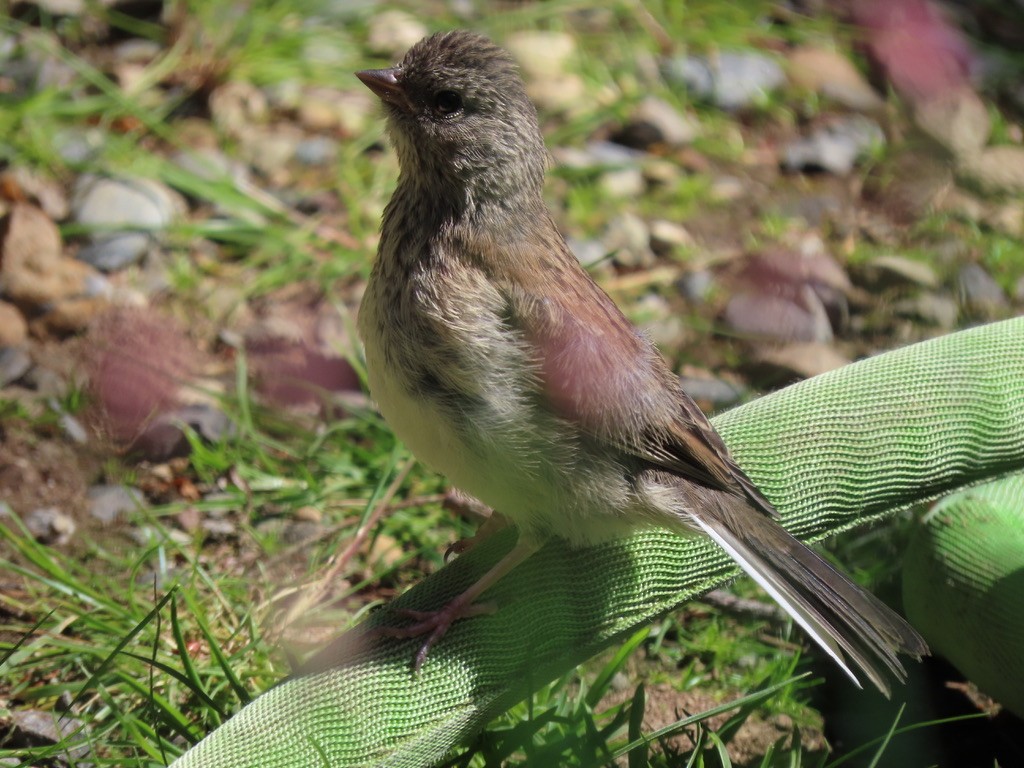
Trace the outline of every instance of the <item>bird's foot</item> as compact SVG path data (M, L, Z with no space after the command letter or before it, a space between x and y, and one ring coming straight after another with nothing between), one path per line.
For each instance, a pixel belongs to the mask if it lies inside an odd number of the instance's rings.
M453 623L461 619L493 613L498 609L493 602L477 603L464 600L460 596L437 611L424 611L408 609L401 609L395 612L400 616L412 620L412 624L402 627L377 627L376 633L389 637L404 639L426 635L426 638L414 657L413 670L418 672L434 644L442 638Z

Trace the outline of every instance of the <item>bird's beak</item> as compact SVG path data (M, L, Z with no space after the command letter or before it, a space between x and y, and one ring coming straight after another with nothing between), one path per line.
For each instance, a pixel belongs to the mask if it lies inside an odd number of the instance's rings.
M407 111L411 108L401 81L402 71L400 67L391 67L393 68L360 71L355 73L358 78L385 103L390 104Z

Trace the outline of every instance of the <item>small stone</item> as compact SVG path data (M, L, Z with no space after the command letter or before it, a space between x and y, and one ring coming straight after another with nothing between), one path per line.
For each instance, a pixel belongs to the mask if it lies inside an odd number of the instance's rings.
M234 538L237 534L237 525L232 521L225 518L217 518L207 516L201 522L201 529L211 541L228 541Z
M983 223L994 230L1018 238L1024 237L1024 201L1012 199L991 206L985 210L982 219Z
M633 303L630 309L630 317L649 339L659 347L665 349L678 348L686 335L686 329L681 319L674 313L667 300L659 294L650 293Z
M743 396L743 390L739 386L711 375L702 371L699 376L696 372L682 373L678 379L684 391L704 408L712 410L724 407L736 402Z
M36 0L35 4L44 12L53 16L80 16L86 12L86 5L85 0Z
M245 161L269 178L281 181L285 166L294 158L299 143L307 137L297 125L279 124L270 126L251 126L240 135L241 153Z
M586 94L586 87L580 75L567 71L569 60L575 54L576 44L574 38L568 34L555 31L526 31L514 33L506 38L505 46L519 63L526 85L527 93L541 111L565 111L580 105Z
M367 556L368 563L378 568L391 568L398 564L405 556L405 552L399 541L385 533L380 533L372 540Z
M68 390L68 384L65 378L55 371L43 365L36 365L29 370L23 380L24 385L44 397L58 399L66 397Z
M535 30L517 32L507 36L504 42L506 48L518 62L526 80L557 78L566 73L568 63L576 50L575 38L564 32Z
M671 83L685 86L692 94L711 101L724 110L733 111L756 105L765 101L769 93L783 85L786 79L782 67L773 57L754 51L724 51L713 57L689 56L667 60L662 65L663 76Z
M589 143L582 149L571 147L556 147L552 153L557 164L562 167L580 170L596 170L629 167L638 167L647 156L643 152L612 142L598 141Z
M680 147L692 142L699 136L700 126L696 121L681 113L668 103L654 96L647 96L638 104L628 123L612 136L616 142L639 149L646 149L653 146L662 145L670 147Z
M787 55L789 80L795 85L820 94L836 103L860 112L874 112L884 107L884 102L847 57L836 51L807 44L794 49Z
M944 330L952 330L956 327L959 316L959 307L957 302L950 297L930 292L926 292L897 302L892 305L893 312L897 315L923 321Z
M63 299L85 293L87 279L94 271L86 265L64 256L59 233L55 224L38 208L25 204L15 204L0 224L3 239L0 245L0 277L6 297L17 303L43 308Z
M349 91L318 86L308 88L304 91L300 102L297 106L299 121L307 128L314 131L327 131L340 130L347 135L354 135L362 131L379 112L379 104L367 90Z
M68 127L56 131L53 138L53 145L60 159L70 165L84 165L95 159L101 152L107 141L106 133L97 128Z
M957 168L958 174L967 178L984 192L990 194L1024 195L1024 146L1000 145L987 148L975 155L962 159Z
M402 10L389 10L377 14L371 18L367 38L367 44L371 52L393 59L397 59L416 43L429 34L428 29L416 18Z
M837 220L843 209L843 203L838 196L828 193L801 195L794 199L787 201L780 206L779 211L788 218L801 218L813 227L820 227L829 222Z
M21 379L32 367L32 360L27 351L19 347L5 347L0 349L0 389Z
M0 300L0 349L17 346L23 343L27 336L28 326L24 317L18 309L13 305L4 301Z
M192 451L182 427L186 426L192 429L201 437L210 442L215 442L225 435L233 432L234 426L227 415L209 404L193 404L162 414L147 425L132 442L128 451L139 454L149 461L164 461L175 457L186 456Z
M230 158L216 146L193 146L171 154L171 159L178 167L204 181L216 181L228 178L237 184L243 185L250 182L250 177L247 169L244 164L235 161Z
M651 186L669 187L675 184L681 177L683 172L679 165L672 161L659 158L653 158L643 164L642 171L644 181Z
M788 143L783 149L782 166L788 170L822 170L838 175L846 175L854 168L856 161L874 147L884 145L885 141L884 133L877 123L863 116L850 116L833 122L817 130L809 136Z
M599 241L594 239L582 240L570 237L567 240L570 250L576 257L582 266L589 269L604 261L608 255L608 249Z
M742 198L746 193L746 185L743 180L737 177L728 175L721 175L712 179L709 191L709 195L712 200L719 202L731 202Z
M708 298L715 284L715 278L709 270L703 269L685 272L676 283L677 288L684 297L693 302L703 302Z
M530 80L526 86L527 94L541 112L548 112L557 113L568 112L583 105L587 92L586 86L582 78L574 73L544 79Z
M294 519L314 523L321 523L323 520L323 513L316 507L309 505L304 505L295 510Z
M692 235L682 224L660 219L650 223L650 247L656 254L666 255L682 249L695 247L696 243Z
M59 421L63 433L71 440L77 444L84 445L88 442L89 435L83 424L74 416L61 410Z
M815 292L810 286L800 286L792 296L777 295L771 291L772 286L766 285L766 292L742 291L734 294L727 303L723 318L733 330L741 335L775 339L779 341L831 342L833 337L832 327L827 311Z
M610 221L603 240L608 251L612 252L615 262L626 267L643 268L653 265L655 258L650 248L650 232L645 222L637 215L627 212L618 215Z
M303 140L295 147L295 158L298 162L308 166L323 166L333 163L337 157L339 147L335 141L321 136L314 136Z
M209 96L208 105L213 122L218 128L232 136L239 136L245 131L253 126L265 123L268 118L269 110L266 96L255 86L245 81L228 81L215 89Z
M123 519L146 506L144 498L138 490L120 485L97 485L88 489L87 494L89 513L93 518L105 524L110 524L119 519Z
M80 765L91 750L90 742L87 736L89 729L83 721L57 712L32 709L5 709L1 711L4 715L0 720L0 726L5 734L5 745L15 746L20 745L52 745L61 744L59 753L62 759L54 762L63 765ZM24 765L20 760L13 765Z
M622 168L605 172L600 175L599 185L604 194L610 197L619 199L634 198L643 193L646 187L643 172L638 168Z
M73 519L57 507L43 507L30 511L24 518L25 526L37 541L46 545L63 546L69 543L76 530L76 525Z
M89 243L78 254L79 258L105 271L116 271L141 259L155 243L154 234L159 232L184 213L186 206L183 199L167 186L154 180L141 178L107 178L86 174L77 180L72 199L73 217L77 223L96 228L88 237ZM140 228L147 231L130 231Z
M809 378L841 367L852 362L828 344L818 342L788 344L784 346L763 348L753 354L753 365L757 370L759 380L786 381L796 378Z
M957 158L965 159L976 156L986 145L991 132L991 118L986 105L972 89L966 86L944 93L933 95L915 104L914 119L919 128L931 137Z
M939 279L934 270L924 262L896 255L884 255L873 258L866 262L861 270L863 281L867 287L878 289L915 287L936 288L939 284Z
M960 271L958 277L958 286L960 299L967 312L973 316L988 319L994 319L1004 312L1008 305L1007 297L999 283L978 264L967 264Z
M16 166L0 173L0 184L6 187L12 185L18 189L21 195L32 198L49 218L55 221L60 221L68 216L70 209L69 203L62 187L56 181L41 173L23 166Z

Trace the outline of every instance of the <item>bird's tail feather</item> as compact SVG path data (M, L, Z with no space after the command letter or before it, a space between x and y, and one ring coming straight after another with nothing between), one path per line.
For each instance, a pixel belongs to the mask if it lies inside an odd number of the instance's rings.
M859 687L860 683L848 660L888 697L890 691L886 672L902 682L907 675L896 654L902 652L919 658L929 652L925 641L907 622L876 597L851 581L816 553L797 540L774 521L737 500L735 505L721 506L719 516L702 515L694 522L715 541L761 586L765 589Z

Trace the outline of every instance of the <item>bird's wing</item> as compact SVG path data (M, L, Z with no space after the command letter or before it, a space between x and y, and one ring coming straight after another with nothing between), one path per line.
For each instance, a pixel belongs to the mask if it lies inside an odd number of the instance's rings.
M777 512L730 456L725 445L693 400L687 396L652 343L624 317L616 305L579 265L555 233L540 259L512 253L507 243L502 246L504 265L490 276L500 286L507 300L506 322L523 337L538 358L541 403L588 436L611 444L644 462L705 486L745 497L764 513L777 517ZM483 264L496 263L493 254Z

